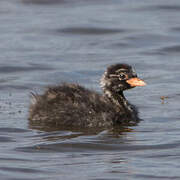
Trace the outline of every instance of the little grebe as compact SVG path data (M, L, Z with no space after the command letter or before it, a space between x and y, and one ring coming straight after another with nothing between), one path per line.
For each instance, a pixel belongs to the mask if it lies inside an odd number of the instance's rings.
M39 123L43 125L51 125L59 127L69 127L96 128L94 127L107 128L117 126L125 126L134 125L139 122L138 113L135 107L129 103L123 95L123 91L138 86L144 86L145 82L137 77L136 72L132 68L132 67L126 64L116 64L108 67L101 79L100 84L103 90L104 96L98 93L87 89L77 84L72 84L64 83L58 86L48 88L43 95L32 95L32 103L30 107L29 120L33 123Z

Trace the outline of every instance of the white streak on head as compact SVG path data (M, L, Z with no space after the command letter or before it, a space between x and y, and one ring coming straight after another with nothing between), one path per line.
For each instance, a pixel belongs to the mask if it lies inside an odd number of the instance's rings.
M115 72L119 73L120 72L126 72L128 70L126 69L122 68L115 71Z

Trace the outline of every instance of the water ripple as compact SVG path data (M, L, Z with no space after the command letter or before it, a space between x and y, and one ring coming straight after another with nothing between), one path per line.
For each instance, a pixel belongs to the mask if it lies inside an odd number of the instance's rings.
M143 11L149 11L153 12L154 11L158 11L162 10L168 12L172 12L179 11L180 10L180 6L176 5L154 5L152 6L151 4L150 6L146 6L139 8L135 9L137 10L140 11L138 10Z
M38 172L43 173L43 171L35 169L26 168L20 167L22 168L18 167L0 167L0 171L1 170L9 172L17 172L21 173L19 172L28 173L40 173Z
M46 5L57 4L63 4L67 1L63 0L21 0L23 3L28 4Z
M57 32L70 34L79 35L101 35L108 34L123 33L128 31L124 29L117 29L105 28L89 27L68 27L70 28L65 28L57 30Z
M76 180L83 179L105 180L130 179L136 180L151 179L179 179L180 175L179 169L180 127L180 103L179 93L180 85L179 81L180 77L179 68L180 36L179 15L180 5L178 0L172 2L159 0L153 1L132 1L122 0L118 1L100 0L9 0L1 0L0 5L0 42L0 143L0 172L2 180L43 179L41 180L52 179ZM42 92L46 86L59 83L59 81L77 82L92 89L98 89L99 79L105 67L111 64L122 62L133 65L140 76L146 80L148 85L143 88L136 88L125 93L126 97L135 105L139 106L140 115L144 120L139 125L117 133L106 131L100 131L96 129L92 132L79 129L63 129L55 127L28 124L29 93L32 89Z
M27 66L0 66L0 73L4 74L7 73L23 72L31 71L35 71L39 70L37 71L46 70L52 70L53 68L46 66L43 67L43 65L34 65L29 67Z
M175 55L180 53L180 45L172 45L170 46L165 47L154 49L155 50L150 50L147 52L143 52L144 54L155 55L167 55L167 54L171 55Z

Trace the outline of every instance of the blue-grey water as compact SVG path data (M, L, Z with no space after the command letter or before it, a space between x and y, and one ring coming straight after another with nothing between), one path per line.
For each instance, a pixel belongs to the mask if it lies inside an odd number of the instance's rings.
M98 0L0 0L0 7L0 180L7 180L62 180L113 180L180 179L180 71L180 2L176 0L158 0L154 1L126 0ZM30 102L30 91L42 93L46 86L64 81L79 83L89 88L99 91L99 78L108 65L121 62L131 64L136 70L140 77L147 82L148 86L136 88L125 93L128 99L139 108L140 116L143 120L136 126L122 133L117 133L106 131L90 134L81 130L77 131L53 129L46 127L32 127L28 125L28 110Z

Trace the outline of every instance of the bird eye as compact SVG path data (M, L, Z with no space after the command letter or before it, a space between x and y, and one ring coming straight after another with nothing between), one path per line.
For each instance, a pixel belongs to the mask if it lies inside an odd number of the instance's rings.
M121 74L120 73L119 78L122 80L126 79L126 75L125 74Z

